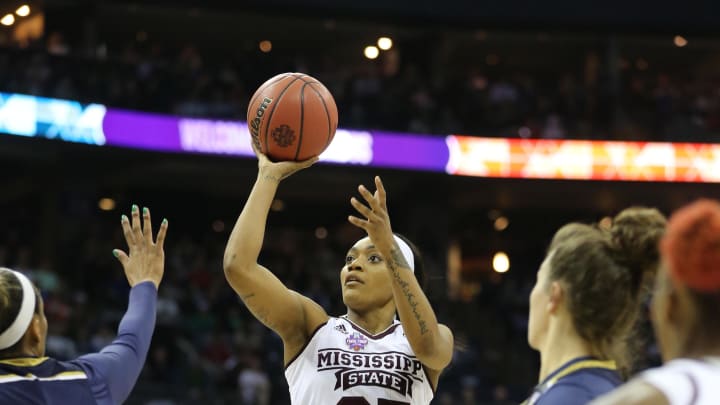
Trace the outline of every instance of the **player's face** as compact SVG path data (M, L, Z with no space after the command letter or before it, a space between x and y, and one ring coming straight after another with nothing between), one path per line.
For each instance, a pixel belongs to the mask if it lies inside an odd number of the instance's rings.
M343 298L343 302L350 308L358 310L365 310L383 306L393 299L391 279L384 259L368 237L357 242L347 253L340 277Z
M528 333L528 343L534 349L539 350L541 346L547 331L549 315L547 310L550 299L550 295L547 286L547 281L550 269L549 269L552 252L546 257L537 273L536 282L530 294L530 301Z

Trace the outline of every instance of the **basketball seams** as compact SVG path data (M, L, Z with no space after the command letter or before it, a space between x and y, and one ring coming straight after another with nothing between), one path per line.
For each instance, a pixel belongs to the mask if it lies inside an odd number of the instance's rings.
M297 146L294 160L295 159L297 161L300 154L301 147L302 143L304 126L304 94L305 88L309 85L306 81L302 87L300 91L300 127Z
M295 72L281 74L276 78L272 78L259 88L253 96L249 106L249 111L261 103L263 97L268 98L272 97L273 102L268 102L268 106L263 106L265 118L263 123L256 129L258 139L265 149L261 151L269 156L277 155L274 159L296 161L307 158L302 151L303 147L309 150L311 155L315 156L319 154L330 145L337 126L337 112L332 96L324 85L313 77L303 73ZM322 134L322 113L318 104L313 97L317 97L325 113L325 117L327 124L324 142ZM311 131L311 138L304 139L305 126L309 126ZM282 104L284 99L286 105L278 110L278 104ZM309 86L313 93L305 94ZM299 110L294 104L300 102ZM287 123L294 126L290 128L286 128ZM250 125L250 113L248 113L248 122ZM295 152L291 151L295 142ZM332 103L333 110L331 114L330 108ZM265 125L264 134L262 124ZM309 103L306 109L305 102Z
M332 128L332 123L330 117L329 110L325 102L325 100L322 96L319 90L311 85L315 83L308 83L315 93L316 93L322 104L326 114L328 125L328 129L326 147L329 145L332 140L333 131ZM319 82L316 83L320 84Z
M295 77L278 95L276 99L269 112L266 124L265 133L265 141L266 149L265 153L269 154L270 145L268 141L269 129L272 121L272 117L275 111L275 108L279 105L280 101L286 92L299 78Z
M249 116L250 109L262 94L263 90L264 90L278 83L287 78L289 78L289 76L285 75L281 75L281 77L260 87L256 92L254 96L248 105L248 114Z
M300 73L292 73L291 76L304 82L303 88L301 90L300 100L301 106L301 115L300 132L297 149L296 150L295 160L297 160L299 156L302 142L304 115L304 95L305 87L309 85L311 89L315 92L323 106L326 116L328 124L327 140L325 147L327 148L332 140L332 136L333 132L332 127L332 123L330 117L329 110L322 95L319 90L312 86L314 83L324 87L324 85L312 77L308 75ZM306 78L310 78L312 80L306 80Z
M323 84L321 83L312 77L308 75L298 73L294 73L293 76L298 78L307 84ZM310 81L304 79L307 78L314 79Z
M299 79L308 84L313 84L318 83L316 84L321 84L321 83L312 77L308 75L300 73L292 73L291 76ZM307 78L311 79L310 81L305 79Z

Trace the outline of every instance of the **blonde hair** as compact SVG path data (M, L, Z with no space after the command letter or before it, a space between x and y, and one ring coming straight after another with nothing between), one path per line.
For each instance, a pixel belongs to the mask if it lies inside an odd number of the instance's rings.
M0 332L7 330L18 316L23 298L23 288L18 278L11 270L0 268ZM5 352L14 352L22 342L22 339L16 343L9 347L0 351L0 353ZM37 314L39 310L38 300L36 298L33 312ZM38 295L36 289L34 294Z

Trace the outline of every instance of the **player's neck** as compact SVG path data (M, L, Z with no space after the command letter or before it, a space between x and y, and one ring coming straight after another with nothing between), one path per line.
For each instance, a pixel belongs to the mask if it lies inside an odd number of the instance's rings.
M544 344L540 351L541 357L541 368L539 378L540 383L546 379L549 375L568 362L576 358L593 355L587 343L581 338L577 334L574 329L569 328L551 328Z
M355 311L349 308L348 309L347 318L352 322L359 326L366 331L373 335L381 333L394 323L395 315L395 310L393 306L390 310L386 308L377 309L365 312Z

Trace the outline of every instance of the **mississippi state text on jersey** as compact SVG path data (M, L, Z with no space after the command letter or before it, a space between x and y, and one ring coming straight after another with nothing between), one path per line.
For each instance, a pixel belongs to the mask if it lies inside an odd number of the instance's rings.
M331 317L328 322L320 326L311 337L306 347L290 362L285 371L293 404L357 405L410 405L429 404L433 396L433 390L422 365L416 357L403 331L402 325L396 321L384 331L376 335L370 334L344 317L338 318Z

